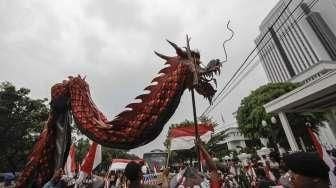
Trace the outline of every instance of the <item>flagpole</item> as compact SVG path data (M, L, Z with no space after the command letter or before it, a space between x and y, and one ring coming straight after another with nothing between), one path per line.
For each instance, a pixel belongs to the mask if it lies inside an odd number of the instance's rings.
M196 144L199 138L198 127L196 111L195 98L194 93L194 89L191 89L192 102L193 110L194 123L195 131L195 141L196 139L195 145L195 149L197 157L198 163L198 168L200 172L202 168L201 167L200 155L198 145Z
M168 146L168 153L166 165L166 168L168 168L170 163L169 162L171 159L171 153L170 146Z
M202 170L201 165L199 149L197 144L196 144L199 138L198 128L197 117L195 101L194 88L198 83L198 81L195 64L195 58L191 56L191 52L190 45L189 43L190 39L188 35L186 35L187 48L187 54L189 59L193 59L194 78L193 83L193 88L191 89L192 105L193 109L193 113L195 132L195 149L197 157L198 163L198 168L200 172Z

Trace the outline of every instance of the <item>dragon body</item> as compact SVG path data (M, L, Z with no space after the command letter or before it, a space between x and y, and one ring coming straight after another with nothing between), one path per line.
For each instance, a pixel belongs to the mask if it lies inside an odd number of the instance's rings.
M166 56L155 52L158 56L166 61L166 67L159 71L159 76L153 79L151 85L145 88L146 93L135 97L141 102L128 104L125 110L110 121L106 117L97 107L91 98L89 87L84 78L79 77L71 77L67 80L55 85L51 89L51 109L50 116L46 124L46 127L28 158L28 162L23 171L18 182L17 187L25 187L30 180L34 179L36 187L40 187L51 178L54 169L64 165L64 160L61 164L55 163L56 145L57 132L54 127L58 124L66 123L65 116L71 112L76 125L81 132L97 143L111 148L130 149L141 146L153 140L159 135L167 121L171 118L177 108L183 93L186 89L194 89L200 94L207 98L210 102L216 91L209 82L214 80L213 75L219 72L221 67L219 60L213 60L205 67L201 67L200 56L198 52L184 50L173 43L168 41L175 48L177 56L172 57Z

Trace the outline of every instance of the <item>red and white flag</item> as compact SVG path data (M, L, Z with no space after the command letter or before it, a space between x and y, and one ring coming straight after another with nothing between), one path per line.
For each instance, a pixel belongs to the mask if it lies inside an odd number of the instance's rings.
M85 172L86 174L90 174L92 171L93 170L100 164L102 160L101 149L101 145L96 144L98 143L93 142L90 147L87 154L83 160L82 164L81 165L81 171Z
M317 151L320 157L325 163L329 168L330 169L329 174L329 180L332 188L336 188L336 178L334 173L336 165L335 164L327 152L324 146L322 146L318 140L318 139L317 135L313 132L311 128L308 127L308 132Z
M253 164L249 164L247 167L247 172L246 170L247 175L251 178L252 181L256 181L257 177L254 169L252 165Z
M69 177L73 177L75 175L76 167L76 163L75 159L76 153L74 144L73 143L70 147L69 153L67 159L67 160L65 164L64 170L66 175Z
M191 127L184 127L172 128L169 137L170 137L171 145L171 150L178 150L189 149L195 146L194 139L195 141L195 130L194 126L189 126ZM198 132L201 140L206 143L211 139L211 135L213 131L213 126L212 126L208 124L198 124Z
M87 154L86 155L81 164L79 173L78 178L76 181L75 188L81 187L83 183L83 182L90 173L91 175L92 170L93 170L100 164L102 160L101 149L101 145L96 144L98 143L93 142L90 147Z

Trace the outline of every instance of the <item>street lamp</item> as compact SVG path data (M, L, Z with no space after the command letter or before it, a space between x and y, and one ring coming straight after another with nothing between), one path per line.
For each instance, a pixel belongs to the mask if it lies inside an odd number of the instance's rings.
M277 119L273 116L272 115L271 119L270 119L272 124L276 124L277 123ZM268 125L266 121L267 120L262 120L262 122L261 122L263 127L266 127Z
M276 124L277 123L277 119L273 116L272 115L271 120L272 124Z

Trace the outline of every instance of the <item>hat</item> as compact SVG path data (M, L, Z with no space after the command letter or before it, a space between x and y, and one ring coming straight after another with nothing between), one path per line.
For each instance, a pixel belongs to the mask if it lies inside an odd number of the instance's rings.
M319 178L328 179L329 175L328 177L329 168L320 158L317 153L311 152L296 152L298 153L293 153L288 155L284 157L284 161L286 165L289 169L295 173L305 176L310 177L315 177Z

